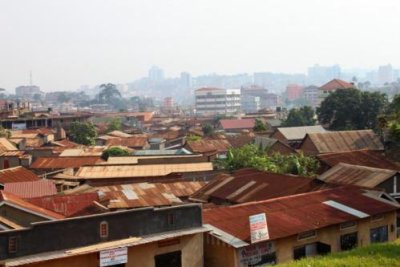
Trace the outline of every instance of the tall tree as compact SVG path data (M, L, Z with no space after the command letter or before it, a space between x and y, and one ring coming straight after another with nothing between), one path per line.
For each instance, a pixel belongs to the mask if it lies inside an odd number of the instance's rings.
M95 138L97 137L97 133L95 128L93 124L90 122L72 122L70 126L69 134L72 140L77 143L85 145L94 145L95 143Z
M312 107L308 106L304 106L300 108L295 108L290 110L287 118L284 122L283 120L282 126L287 127L306 126L310 126L315 125L316 120L315 119L315 113Z
M338 89L327 97L321 104L320 108L317 109L318 118L321 124L327 125L332 130L349 130L372 129L378 129L378 116L384 109L387 103L387 95L376 92L369 92L367 91L363 92L357 89L350 88L348 89Z
M100 87L101 91L98 95L98 98L100 102L104 103L111 104L114 99L117 99L122 97L121 94L114 84L110 83L106 83L108 84L101 84Z
M255 125L253 129L256 132L266 131L267 129L267 128L266 124L261 121L260 119L256 119L255 121Z
M214 134L214 130L213 126L209 124L205 124L202 128L202 129L204 136L212 136Z
M108 123L107 128L107 132L115 131L116 130L121 130L122 128L122 123L121 118L117 117L118 118L114 118Z

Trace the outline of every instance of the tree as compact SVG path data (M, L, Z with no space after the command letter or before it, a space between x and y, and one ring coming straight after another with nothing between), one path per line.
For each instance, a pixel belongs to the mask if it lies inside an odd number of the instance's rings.
M104 150L101 156L102 159L106 160L111 156L129 156L130 154L128 150L123 149L119 147L111 147L111 148Z
M256 146L253 143L239 148L231 148L228 152L226 159L217 160L217 165L230 171L242 168L254 168L258 170L279 173L291 174L309 176L314 176L319 168L319 163L317 159L300 154L282 155L278 153L270 155L266 154Z
M58 95L57 99L60 103L64 103L69 101L70 99L70 98L67 94L66 92L62 92Z
M202 129L204 136L210 136L214 135L214 127L213 129L212 125L208 124L205 124L202 128Z
M10 130L6 129L1 126L0 127L0 137L5 138L9 138L11 137L11 133Z
M100 87L101 91L98 95L98 98L101 103L103 103L112 104L113 99L114 100L122 97L119 91L114 84L110 83L106 83L108 84L101 84Z
M315 119L315 113L312 107L308 106L304 106L300 108L295 108L290 110L288 116L286 120L282 122L282 126L287 127L308 126L316 125L315 124L316 120Z
M372 129L378 129L378 116L384 109L387 103L387 95L377 92L369 92L367 91L363 92L353 88L348 89L339 89L329 95L321 104L320 108L317 109L318 118L321 124L327 125L330 130L349 130Z
M85 145L94 145L95 143L95 138L97 137L97 133L95 128L93 124L90 122L72 122L70 126L70 132L69 134L72 140L77 143Z
M253 129L256 132L266 131L267 129L266 123L265 125L260 119L256 119L255 121L255 125Z
M108 123L107 128L107 132L109 132L117 130L121 130L122 128L122 123L121 118L114 118Z

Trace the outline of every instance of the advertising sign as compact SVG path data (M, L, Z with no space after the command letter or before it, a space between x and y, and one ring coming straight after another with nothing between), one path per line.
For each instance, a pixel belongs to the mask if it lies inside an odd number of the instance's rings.
M100 252L100 267L109 266L127 263L128 258L128 254L127 247L123 247L125 248L119 248L101 251Z
M260 213L262 214L258 214L250 216L249 217L250 228L251 238L251 242L252 244L257 242L264 241L269 239L269 235L265 213Z
M263 243L256 244L241 248L239 250L240 263L244 265L254 265L262 261L264 256L265 257L272 254L276 251L272 242L265 242ZM273 258L270 262L274 262Z

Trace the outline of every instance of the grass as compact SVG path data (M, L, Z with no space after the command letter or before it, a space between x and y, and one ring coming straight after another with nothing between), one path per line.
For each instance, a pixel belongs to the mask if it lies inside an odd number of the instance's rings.
M349 266L370 267L393 267L400 266L400 238L394 242L390 243L374 244L366 247L360 248L345 252L332 253L326 256L320 256L311 258L307 258L289 263L278 265L280 267L345 267Z

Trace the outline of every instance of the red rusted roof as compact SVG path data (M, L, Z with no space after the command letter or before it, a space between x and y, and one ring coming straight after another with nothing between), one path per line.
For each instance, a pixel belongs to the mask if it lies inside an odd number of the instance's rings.
M197 141L187 141L186 144L186 148L195 153L204 153L211 152L224 153L228 151L231 146L229 142L227 140L223 139L216 139L204 138L204 139Z
M109 139L106 141L106 145L111 146L116 146L135 147L144 147L148 145L147 139L149 139L145 136L132 136L134 137L122 138L113 138Z
M254 143L255 138L254 134L250 133L248 134L242 134L235 136L226 136L227 141L231 144L232 147L237 148L243 147L244 145Z
M4 184L4 192L11 193L18 196L22 198L29 198L45 196L53 195L57 194L57 190L55 185L52 180L47 180L41 179L43 180L31 181L23 182L9 183Z
M17 150L16 146L9 141L8 139L4 138L0 138L0 154L7 151L13 150Z
M316 156L320 161L331 167L333 167L340 163L345 163L355 165L365 166L377 168L396 170L400 170L400 164L394 162L384 156L381 152L368 150L361 150L357 151L353 151L338 153L323 154Z
M32 172L21 166L17 166L19 167L15 167L7 169L0 170L0 184L13 183L18 182L35 181L40 180L40 179L37 175Z
M28 199L27 201L35 205L54 212L64 215L65 217L69 217L87 215L95 213L97 205L94 204L95 201L99 201L98 193L82 193L84 194L64 195L58 195L41 197Z
M354 85L348 82L338 79L334 79L332 80L320 87L321 90L326 91L333 91L337 89L345 89L354 88Z
M32 169L55 169L74 168L78 168L82 166L89 165L94 165L99 162L100 162L104 161L98 156L81 156L71 157L65 156L67 157L40 157L36 159L30 167Z
M5 191L0 191L0 201L11 204L13 205L32 212L48 218L55 219L62 219L65 217L62 215L54 212L35 205L26 201L19 197L11 193L3 192Z
M255 125L255 119L221 119L220 122L221 126L224 130L239 129L253 129Z
M328 186L309 177L304 177L292 175L280 174L259 171L254 169L242 169L230 175L228 174L221 174L217 176L215 180L209 183L191 196L191 199L203 201L211 201L215 200L224 202L235 203L241 203L253 201L257 201L295 194L314 191Z
M254 202L232 206L204 210L203 214L204 222L218 228L227 233L246 242L250 242L250 235L249 216L262 213L266 214L270 238L272 240L290 236L304 232L359 219L359 217L322 203L329 200L336 202L367 214L371 216L388 212L395 211L399 208L398 204L390 204L390 202L367 196L364 190L351 186L342 187L289 196L258 202Z
M54 134L54 133L53 129L49 128L38 128L36 129L29 129L21 130L21 133L24 134L37 134L35 133L39 134L46 135Z

